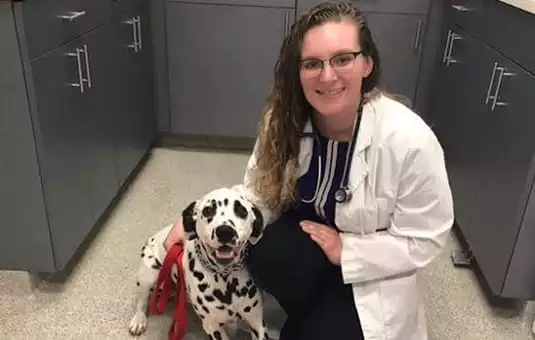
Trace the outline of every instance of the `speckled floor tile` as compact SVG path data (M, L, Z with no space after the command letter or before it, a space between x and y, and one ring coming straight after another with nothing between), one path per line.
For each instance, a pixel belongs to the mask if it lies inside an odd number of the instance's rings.
M43 283L33 290L25 273L0 272L0 339L17 340L33 339L50 340L94 339L105 340L133 339L128 332L128 325L134 310L134 276L138 265L139 250L146 238L165 225L175 220L189 201L217 186L232 185L241 181L248 155L239 154L159 148L154 150L148 162L125 193L67 281L63 284ZM453 267L447 251L424 271L424 286L427 302L430 340L522 340L533 339L530 330L535 311L531 303L519 315L510 315L509 311L492 308L487 304L471 271ZM148 331L138 339L166 340L171 313L161 316L150 316ZM190 317L190 332L185 340L197 340L204 339L197 319ZM271 300L269 321L277 325L283 321L283 316L276 312L276 305ZM453 237L448 247L455 249L457 245Z

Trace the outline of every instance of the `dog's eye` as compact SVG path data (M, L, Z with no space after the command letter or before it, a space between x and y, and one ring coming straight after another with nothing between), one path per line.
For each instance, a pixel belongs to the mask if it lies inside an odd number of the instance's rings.
M234 212L237 217L244 219L246 219L248 214L247 209L242 205L240 201L236 200L234 203Z
M210 204L212 205L206 206L202 209L202 214L205 218L209 218L213 217L216 213L216 209L217 209L215 204Z

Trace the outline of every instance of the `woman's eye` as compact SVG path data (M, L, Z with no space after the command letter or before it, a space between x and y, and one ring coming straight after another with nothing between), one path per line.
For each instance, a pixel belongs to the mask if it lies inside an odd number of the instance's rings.
M318 60L307 60L302 63L304 69L316 69L321 68L322 64L322 62Z

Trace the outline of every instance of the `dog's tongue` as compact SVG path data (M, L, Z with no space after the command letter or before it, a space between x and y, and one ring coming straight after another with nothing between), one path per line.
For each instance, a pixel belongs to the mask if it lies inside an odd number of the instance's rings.
M234 251L230 250L218 250L220 249L216 250L216 255L218 258L225 259L230 259L234 257Z
M221 259L231 259L235 257L236 255L235 251L231 248L227 246L223 246L221 247L215 251L217 257Z

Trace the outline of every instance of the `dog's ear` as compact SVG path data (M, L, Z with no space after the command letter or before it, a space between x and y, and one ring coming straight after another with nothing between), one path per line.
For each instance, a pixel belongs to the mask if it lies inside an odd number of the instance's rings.
M185 237L189 240L191 240L197 237L196 226L196 221L194 215L194 211L196 203L196 201L193 201L183 210L182 214L182 218Z
M255 206L254 207L253 205L252 210L255 216L255 218L253 222L252 230L250 238L250 243L254 245L255 244L259 241L262 236L264 227L263 229L264 222L263 217L259 209Z

